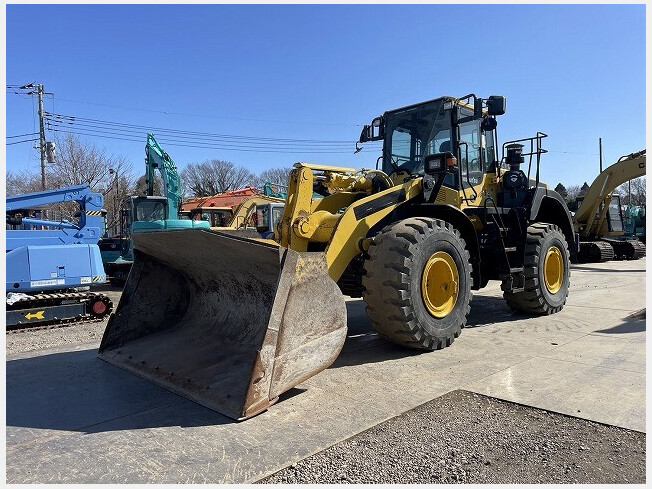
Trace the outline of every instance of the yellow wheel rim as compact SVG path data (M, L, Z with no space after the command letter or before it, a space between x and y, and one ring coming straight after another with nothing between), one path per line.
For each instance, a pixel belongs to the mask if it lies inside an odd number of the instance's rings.
M459 290L459 279L457 267L452 257L447 253L443 251L438 251L431 256L424 268L421 284L422 296L425 304L430 314L437 318L443 318L452 312L456 304Z
M562 253L558 247L552 245L547 252L544 261L544 279L547 290L552 294L557 293L562 287L564 276L564 262Z

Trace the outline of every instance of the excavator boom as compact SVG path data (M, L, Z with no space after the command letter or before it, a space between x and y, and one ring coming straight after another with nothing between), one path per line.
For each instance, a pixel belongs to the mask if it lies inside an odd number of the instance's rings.
M175 163L168 154L160 146L155 139L153 134L148 134L146 149L146 161L147 171L146 175L147 185L147 194L151 196L154 194L155 169L159 170L163 180L164 191L169 203L169 219L174 220L178 219L178 210L181 204L182 194L180 179Z
M627 181L646 175L646 149L642 151L621 157L618 161L601 172L592 183L574 217L576 229L581 237L588 237L598 232L607 212L602 212L607 206L602 205L608 200L615 189Z

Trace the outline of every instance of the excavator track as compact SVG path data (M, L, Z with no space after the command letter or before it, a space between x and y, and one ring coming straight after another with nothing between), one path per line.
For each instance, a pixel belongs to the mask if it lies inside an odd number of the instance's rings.
M628 259L633 260L639 259L646 256L646 248L645 244L640 241L636 240L637 241L633 241L629 242L632 244L633 249L633 253L630 258L626 258Z
M7 305L6 326L7 332L28 329L48 329L79 322L89 322L100 321L106 318L113 310L113 303L107 295L95 292L60 292L30 295Z
M629 239L631 240L610 240L609 242L612 246L615 253L616 259L635 260L642 258L646 255L646 249L643 243L637 240Z
M615 258L614 250L611 244L605 241L593 241L589 242L580 242L579 262L584 263L600 263L612 260Z

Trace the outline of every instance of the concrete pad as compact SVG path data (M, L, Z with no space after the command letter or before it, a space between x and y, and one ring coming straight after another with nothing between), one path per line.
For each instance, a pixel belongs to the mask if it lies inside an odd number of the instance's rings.
M645 431L645 320L626 317L645 306L641 294L645 286L645 260L592 265L590 270L573 271L570 301L559 315L532 318L510 312L496 283L475 294L467 328L450 348L430 353L415 352L384 342L372 329L360 300L348 300L349 336L341 354L332 367L285 394L269 411L240 424L96 359L97 343L11 356L7 362L7 482L106 482L117 483L252 482L446 392L462 388L537 407L637 430Z
M645 343L640 341L610 336L604 337L600 335L588 335L554 349L540 355L542 357L587 365L640 373L645 375Z
M349 424L341 422L351 413L338 397L313 389L296 395L297 400L290 399L279 405L279 410L271 410L243 424L232 421L194 403L181 399L176 402L97 425L83 431L85 436L61 436L44 440L35 440L7 453L9 459L39 460L39 468L24 463L8 466L7 477L14 482L137 483L163 482L174 483L229 483L251 481L266 475L270 467L276 467L280 461L297 461L313 453L316 447L327 447L348 436ZM356 422L371 427L381 415L371 407L356 414Z
M108 419L118 418L149 409L177 400L177 396L140 380L134 376L125 377L123 371L97 360L97 348L88 349L90 345L80 345L71 351L67 348L54 349L43 355L33 356L23 355L11 358L6 364L7 384L6 418L8 425L16 428L7 431L7 441L8 451L13 445L65 431L75 431L104 422Z
M625 371L566 361L543 358L535 358L482 379L470 383L462 387L468 390L498 398L590 420L644 432L645 428L645 373Z

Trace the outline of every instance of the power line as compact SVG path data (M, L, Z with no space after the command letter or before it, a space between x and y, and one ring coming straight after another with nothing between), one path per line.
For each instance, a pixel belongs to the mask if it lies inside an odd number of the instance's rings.
M276 123L285 124L318 125L343 126L347 126L362 127L362 124L346 123L321 122L309 121L295 121L273 120L250 118L244 118L221 116L201 114L196 114L168 111L164 111L152 109L147 109L92 102L74 100L61 98L57 100L81 104L101 106L154 113L169 115L177 115L193 117L213 118L218 119L235 120L255 122Z
M599 153L594 153L574 152L562 151L554 150L548 150L549 153L556 153L571 154L584 155L599 156Z
M263 146L286 147L290 146L311 147L326 149L333 149L353 146L353 142L343 143L313 142L315 143L306 142L284 141L280 140L274 141L263 141L254 138L238 139L219 137L214 137L196 136L181 134L161 132L156 131L157 138L171 138L186 142L199 141L197 142L224 143L231 143L239 145L255 144ZM143 132L152 132L144 128L138 130L130 129L125 129L117 127L105 128L101 126L82 124L78 124L70 125L48 120L48 127L59 129L68 129L103 134L111 134L121 136L141 136Z
M353 144L323 145L315 145L286 142L272 143L253 140L225 140L206 138L200 138L189 136L169 134L161 134L157 133L157 139L189 144L210 144L229 145L235 148L286 149L306 149L308 148L318 150L344 150L353 147ZM48 122L48 128L56 131L63 130L73 131L79 133L83 132L86 135L98 135L122 137L136 137L140 142L142 135L142 131L131 131L118 129L114 130L97 130L92 128L86 127L67 126L55 123Z
M91 127L98 129L111 129L117 127L151 132L170 133L180 135L190 135L210 138L215 139L230 139L249 140L268 141L272 143L289 142L307 144L354 144L353 140L328 140L306 139L277 138L249 136L226 134L201 132L132 124L80 117L67 115L46 113L46 117L49 121L64 124Z
M7 146L10 145L20 144L23 143L35 141L39 141L39 139L37 138L35 139L31 139L20 141L13 142L9 143L6 143Z
M241 147L246 148L277 149L290 149L295 148L300 149L311 148L321 150L341 150L352 147L353 143L343 144L327 145L319 144L315 145L281 141L281 142L271 141L259 141L255 139L239 140L199 137L171 134L163 134L157 133L157 138L161 140L189 143L230 145L235 148ZM47 121L48 128L59 131L65 130L86 135L99 135L121 137L135 137L140 139L142 135L143 130L112 129L96 129L92 127L80 125L65 125L51 121Z
M21 134L23 135L6 136L7 139L12 138L14 138L28 136L39 134L38 132L32 132L34 133Z
M275 153L332 153L349 154L353 149L354 141L279 138L259 137L228 134L220 134L140 125L65 115L46 113L46 120L49 129L58 132L134 142L140 142L143 132L156 132L158 139L162 142L173 146L234 151L266 152Z
M340 154L348 154L353 151L334 150L306 149L285 149L275 148L275 149L247 147L242 146L236 147L219 146L208 144L183 144L174 140L162 138L158 141L170 146L175 146L202 149L212 149L232 151L257 152L266 153L317 153ZM71 130L64 128L58 128L54 131L78 135L136 142L142 142L142 139L135 139L113 135L100 134L96 133L87 133L79 131Z

